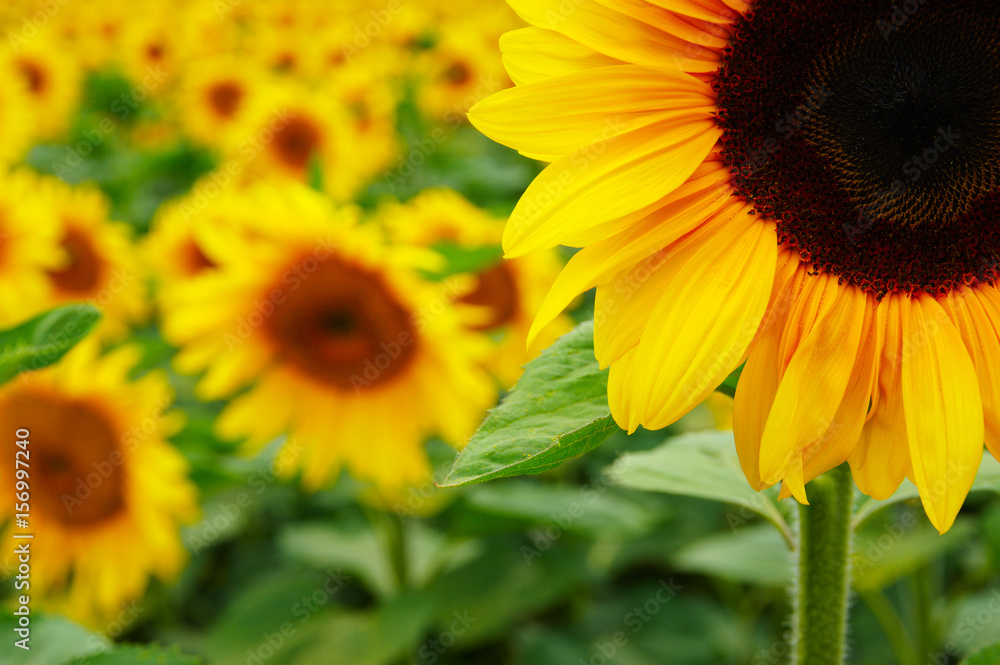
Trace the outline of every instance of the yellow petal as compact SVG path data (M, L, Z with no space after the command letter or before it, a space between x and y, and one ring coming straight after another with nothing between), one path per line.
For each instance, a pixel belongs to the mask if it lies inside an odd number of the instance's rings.
M503 243L505 253L510 258L562 244L573 245L584 233L603 223L638 211L657 202L685 182L704 160L722 133L708 116L698 121L660 122L584 148L551 164L531 184L518 203L505 228Z
M508 32L501 36L499 44L503 55L503 63L512 81L518 86L595 68L625 63L598 52L555 31L530 27Z
M744 474L752 487L759 491L767 486L760 478L759 465L761 436L777 390L783 366L779 357L780 343L789 313L789 304L797 295L803 282L793 279L799 269L798 255L785 250L779 255L772 293L768 308L750 348L750 354L741 376L734 399L733 427L737 451Z
M629 16L669 34L677 36L691 42L715 49L724 49L729 42L729 35L714 22L720 21L729 22L727 18L700 8L692 3L682 3L689 12L698 12L698 16L683 17L645 0L596 0L601 4L622 14Z
M742 203L731 196L731 189L728 184L729 174L720 162L709 160L702 164L691 178L664 199L663 204L652 213L630 225L627 230L582 249L567 263L541 305L529 333L529 343L534 340L538 333L581 294L603 282L608 282L616 275L645 260L717 214L731 216L736 212L729 209L742 207Z
M672 423L702 401L741 363L764 314L772 289L777 258L777 243L773 225L751 214L748 206L731 219L720 218L705 225L666 250L670 252L661 270L669 276L636 350L633 406L641 424L651 429L659 429Z
M803 458L815 455L819 449L844 438L856 440L866 415L867 401L853 412L844 412L842 421L835 420L854 371L869 305L866 295L857 288L839 284L836 275L808 275L803 271L798 278L817 282L800 316L790 319L788 327L798 326L801 332L787 367L783 373L761 438L760 471L762 480L767 484L775 483L793 472L797 474ZM870 392L869 383L865 388L864 399ZM793 484L792 490L795 495L797 486Z
M552 155L565 155L597 141L610 139L624 132L661 120L679 121L686 117L696 120L714 111L714 96L708 84L684 73L670 73L633 65L620 65L589 70L501 91L476 104L469 112L469 119L476 128L497 142L525 153Z
M959 332L971 357L979 380L984 412L986 446L1000 460L1000 294L995 287L983 284L973 288L964 288L954 291L947 297L940 300Z
M900 295L890 295L883 299L877 310L877 326L881 331L881 343L877 343L879 357L876 382L873 387L872 412L849 459L855 481L862 492L878 500L888 499L897 489L906 475L909 461L906 426L902 405L900 351L902 338L901 329Z
M520 17L530 24L540 28L554 30L605 55L628 62L662 68L673 66L683 71L711 73L717 70L720 57L718 52L662 31L643 22L597 3L593 0L578 0L568 3L563 0L509 0L509 4Z
M941 306L928 295L901 300L902 342L902 399L914 478L927 514L934 526L942 533L950 528L975 478L983 454L984 418L978 382L972 362L956 329Z

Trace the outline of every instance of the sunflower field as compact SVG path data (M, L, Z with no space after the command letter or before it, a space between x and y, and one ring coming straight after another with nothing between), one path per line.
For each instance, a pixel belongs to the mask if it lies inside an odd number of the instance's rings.
M171 0L5 0L0 7L0 602L1 665L1000 665L1000 14L987 0Z

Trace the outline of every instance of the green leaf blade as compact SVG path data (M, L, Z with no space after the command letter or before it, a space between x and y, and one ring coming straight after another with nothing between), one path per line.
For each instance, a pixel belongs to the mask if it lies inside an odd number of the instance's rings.
M73 304L57 308L38 316L11 329L0 331L0 384L6 383L23 372L41 369L58 362L66 353L89 334L101 318L100 312L94 306L83 304Z
M462 486L510 476L537 474L555 468L567 460L585 454L599 445L618 429L611 416L607 398L608 371L599 369L593 350L593 323L584 323L566 335L526 366L524 375L503 402L489 413L485 421L464 450L460 452L442 487Z

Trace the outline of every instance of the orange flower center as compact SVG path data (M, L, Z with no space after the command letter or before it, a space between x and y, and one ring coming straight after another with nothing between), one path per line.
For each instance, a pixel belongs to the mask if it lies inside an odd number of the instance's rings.
M49 272L50 277L61 292L72 294L89 294L99 283L103 266L103 261L97 251L89 234L70 226L62 242L62 248L69 254L69 261L66 266Z
M123 509L125 502L125 459L118 445L119 436L106 415L93 405L85 401L53 396L47 393L26 391L12 395L3 405L0 421L7 431L23 428L29 429L31 504L33 509L67 526L86 526L106 520Z
M263 327L273 340L280 358L308 376L341 389L353 389L389 381L403 372L414 359L418 337L411 312L399 303L380 274L334 256L321 259L309 254L292 264L265 295L274 307Z
M515 275L508 262L504 261L489 269L478 274L478 285L474 290L459 299L461 303L489 309L489 316L485 321L472 327L473 329L483 331L493 329L509 323L517 316L519 299Z

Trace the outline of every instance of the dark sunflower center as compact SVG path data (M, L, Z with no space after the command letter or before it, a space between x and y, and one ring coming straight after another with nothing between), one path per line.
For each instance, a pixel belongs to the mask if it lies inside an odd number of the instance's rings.
M71 227L67 232L62 242L62 247L70 257L67 265L49 273L57 288L65 293L83 295L90 293L99 283L102 270L103 262L89 235L81 230Z
M335 257L319 260L310 255L295 263L267 293L276 308L266 320L265 328L275 342L280 357L308 376L341 389L357 390L391 380L405 370L414 357L419 340L411 312L400 304L380 275Z
M724 158L738 194L755 204L757 211L776 221L780 242L798 250L803 258L878 296L894 291L944 293L961 284L995 280L1000 264L1000 39L1000 4L987 0L877 0L835 1L761 0L737 26L716 82Z
M207 94L210 105L219 116L226 118L231 118L237 111L244 96L244 92L241 86L235 81L227 81L217 83L209 89Z
M318 148L321 141L321 132L310 120L296 115L290 119L286 125L277 130L273 145L279 160L291 168L298 170L303 170L308 166L311 155Z
M478 274L478 284L474 290L460 298L460 302L488 309L487 319L472 328L483 331L493 329L509 323L517 316L518 308L518 293L516 280L512 270L507 262L502 262L496 266Z
M11 397L7 405L10 412L4 420L15 420L30 431L30 448L33 489L31 499L46 516L68 526L84 526L100 522L118 513L125 504L125 458L118 445L118 434L105 415L89 403L62 399L46 394L25 393Z

